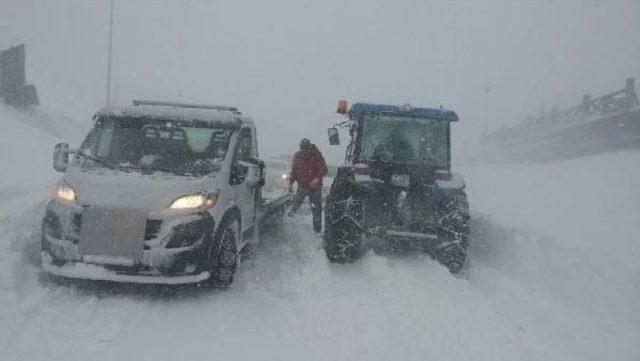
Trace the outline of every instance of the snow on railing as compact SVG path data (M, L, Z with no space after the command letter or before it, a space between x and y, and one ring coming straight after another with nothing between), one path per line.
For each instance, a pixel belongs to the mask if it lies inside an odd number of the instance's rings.
M590 94L583 95L581 104L576 105L564 110L560 111L554 108L547 114L536 117L530 117L524 122L512 127L503 127L492 133L483 137L483 141L488 142L505 142L516 141L533 136L552 132L585 122L600 118L630 111L636 108L640 108L640 104L635 89L635 78L627 78L623 89L596 98L592 98Z

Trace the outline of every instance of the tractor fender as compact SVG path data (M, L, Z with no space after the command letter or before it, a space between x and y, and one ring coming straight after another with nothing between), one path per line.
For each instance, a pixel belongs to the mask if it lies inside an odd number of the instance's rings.
M465 189L466 185L464 178L458 173L451 173L451 179L447 180L436 180L437 187L445 190L460 190Z

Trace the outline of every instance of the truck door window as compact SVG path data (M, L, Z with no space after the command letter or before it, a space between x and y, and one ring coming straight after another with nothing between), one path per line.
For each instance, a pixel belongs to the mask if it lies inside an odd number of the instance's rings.
M234 163L232 170L230 181L231 185L237 185L243 183L246 176L247 168L243 166L238 164L239 161L248 161L252 156L252 133L250 128L245 128L241 130L236 147L234 155Z
M252 136L250 128L243 128L240 133L237 148L236 146L236 151L234 161L245 161L249 160L252 156Z

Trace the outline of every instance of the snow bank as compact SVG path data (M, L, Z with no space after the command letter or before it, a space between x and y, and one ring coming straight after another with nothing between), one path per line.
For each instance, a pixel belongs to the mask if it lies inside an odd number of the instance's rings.
M0 217L13 207L8 204L20 198L33 199L42 199L44 193L48 192L60 175L52 170L52 156L54 145L60 142L69 142L72 146L78 146L90 127L91 122L80 122L64 116L54 116L41 113L35 110L30 112L21 112L0 102L0 118L2 126L2 131L0 135L0 154L3 154L2 175L0 179L0 200L4 203L0 210Z
M484 215L476 225L479 236L474 250L480 261L516 282L526 287L532 298L548 303L547 310L550 321L547 332L565 343L565 347L582 351L576 359L636 359L640 357L640 345L637 338L640 333L640 311L637 300L640 295L640 228L638 224L640 213L640 152L629 151L592 156L566 161L526 165L497 165L472 168L467 170L471 206L477 216Z
M3 154L2 175L0 179L0 200L3 205L0 210L0 217L11 211L14 201L22 202L24 197L33 199L34 190L41 197L44 189L53 184L58 177L52 169L52 155L53 147L59 140L40 126L38 120L33 117L25 115L0 103L0 118L2 122L2 131L0 137L0 154Z

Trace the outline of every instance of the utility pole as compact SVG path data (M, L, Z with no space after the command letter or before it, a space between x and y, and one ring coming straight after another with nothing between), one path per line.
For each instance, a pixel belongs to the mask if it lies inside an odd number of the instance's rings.
M110 13L109 24L108 47L107 72L107 80L106 101L106 105L108 108L111 104L111 85L112 69L113 35L113 28L114 6L114 0L110 0Z
M488 135L487 130L488 132L488 128L487 107L487 100L488 94L492 91L491 87L487 85L484 89L483 100L482 109L483 107L482 113L483 111L483 125L482 136L483 138Z

